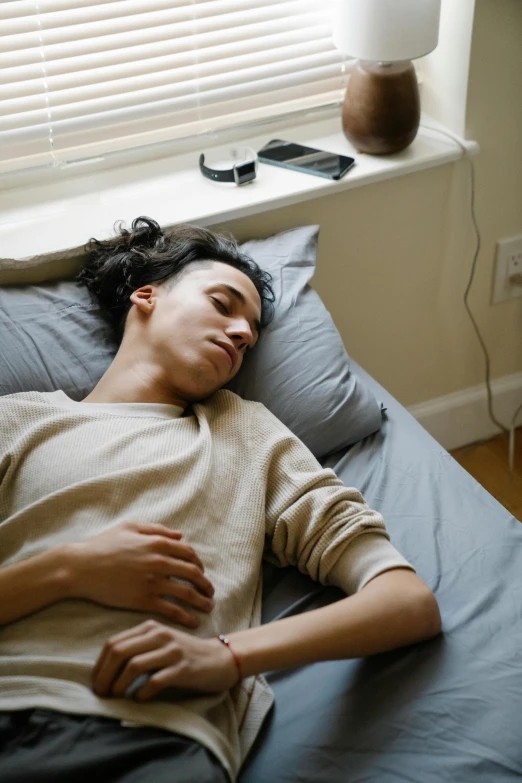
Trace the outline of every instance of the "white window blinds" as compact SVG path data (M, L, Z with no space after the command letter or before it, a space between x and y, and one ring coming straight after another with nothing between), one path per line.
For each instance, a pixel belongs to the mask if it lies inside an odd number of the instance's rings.
M346 84L344 63L331 38L331 0L124 0L10 0L0 3L0 92L2 109L0 119L0 172L76 160L115 151L221 129L341 100Z

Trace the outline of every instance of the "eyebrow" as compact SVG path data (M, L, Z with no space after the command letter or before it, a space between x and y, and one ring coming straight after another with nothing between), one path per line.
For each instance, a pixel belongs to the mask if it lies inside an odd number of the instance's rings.
M230 284L221 281L214 283L215 288L219 286L225 288L239 301L243 304L246 304L246 299L244 295L240 291ZM260 322L258 319L254 319L253 323L259 337L261 326Z

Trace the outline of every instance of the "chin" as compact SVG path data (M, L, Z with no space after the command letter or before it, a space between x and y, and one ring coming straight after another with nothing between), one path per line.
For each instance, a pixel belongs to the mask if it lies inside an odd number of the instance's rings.
M223 384L219 385L215 385L211 387L203 388L184 393L184 398L190 403L196 403L203 402L225 386L226 380Z
M231 375L226 375L223 378L223 368L218 376L216 372L216 366L212 363L212 373L204 372L205 367L201 366L194 371L190 380L192 382L183 388L177 388L178 393L181 397L189 402L202 402L229 383L236 374L237 370Z

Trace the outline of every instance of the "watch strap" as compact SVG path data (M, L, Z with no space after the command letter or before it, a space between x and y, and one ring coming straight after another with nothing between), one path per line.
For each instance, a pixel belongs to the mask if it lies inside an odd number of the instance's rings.
M205 154L201 153L199 159L199 165L201 173L206 177L212 180L220 182L232 182L238 185L244 184L255 179L257 170L257 153L249 147L243 147L230 149L230 157L233 162L231 168L213 168L205 164Z
M207 177L213 180L223 182L235 182L234 169L211 169L204 164L205 157L202 152L199 159L199 164L201 172Z

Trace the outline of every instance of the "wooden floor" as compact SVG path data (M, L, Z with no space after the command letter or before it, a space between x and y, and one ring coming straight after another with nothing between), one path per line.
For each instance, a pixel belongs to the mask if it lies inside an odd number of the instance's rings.
M460 448L449 452L459 463L463 467L518 519L522 522L522 426L516 429L515 442L514 469L512 476L509 470L509 435L501 434L488 441Z

